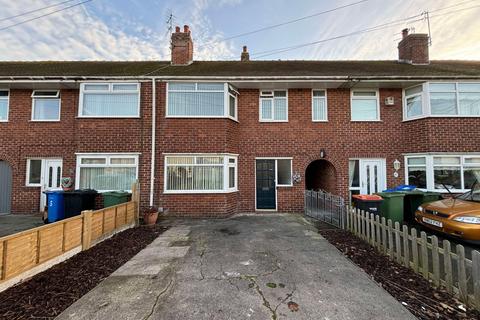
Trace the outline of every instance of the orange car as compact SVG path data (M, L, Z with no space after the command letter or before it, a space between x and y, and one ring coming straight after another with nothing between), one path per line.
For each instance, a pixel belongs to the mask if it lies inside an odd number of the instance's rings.
M415 218L418 223L425 227L442 233L469 241L480 242L480 184L477 183L473 186L472 190L457 197L424 204L418 207L415 213Z

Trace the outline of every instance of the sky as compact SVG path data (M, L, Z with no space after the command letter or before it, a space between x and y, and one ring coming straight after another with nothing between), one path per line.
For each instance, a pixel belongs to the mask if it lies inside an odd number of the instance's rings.
M170 60L168 16L173 15L173 26L188 24L192 32L195 60L239 60L242 46L247 44L252 60L385 60L397 58L397 45L401 37L401 30L407 28L420 33L428 32L428 24L422 12L429 11L432 44L430 50L430 59L457 59L480 60L480 0L363 0L252 0L14 0L0 0L0 60ZM315 15L297 22L239 37L230 37L304 17ZM321 40L319 44L302 46L293 50L272 50L297 46ZM346 35L380 25L385 26L375 31ZM350 4L354 5L323 14L318 13ZM72 5L77 6L52 14L48 14Z

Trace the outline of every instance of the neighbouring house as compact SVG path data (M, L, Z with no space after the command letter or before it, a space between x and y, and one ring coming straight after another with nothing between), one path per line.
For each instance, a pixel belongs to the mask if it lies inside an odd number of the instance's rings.
M42 191L59 187L61 177L74 177L76 188L92 188L101 191L129 189L133 181L139 179L142 207L153 205L168 208L171 215L223 216L239 212L273 211L284 212L301 212L304 206L303 193L305 189L321 189L347 197L356 193L370 194L398 184L411 184L426 190L445 192L443 183L456 192L466 191L480 174L480 61L429 61L429 40L427 35L404 32L398 47L399 59L388 61L251 61L245 46L238 61L193 61L194 47L190 29L186 25L182 31L178 26L172 36L172 61L116 62L51 61L41 62L0 62L0 212L27 213L42 210L45 204Z

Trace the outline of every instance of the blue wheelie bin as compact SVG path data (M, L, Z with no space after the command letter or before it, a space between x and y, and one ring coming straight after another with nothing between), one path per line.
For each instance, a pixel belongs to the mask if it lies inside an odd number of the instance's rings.
M45 193L47 197L47 205L48 211L47 222L50 223L55 222L61 220L65 218L64 199L64 191L47 191L43 193Z

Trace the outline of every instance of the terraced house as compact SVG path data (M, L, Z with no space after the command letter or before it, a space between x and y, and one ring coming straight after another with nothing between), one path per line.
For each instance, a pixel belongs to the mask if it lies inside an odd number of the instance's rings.
M468 189L480 173L480 61L429 61L428 35L404 33L398 48L398 58L390 61L250 61L246 47L238 61L194 61L194 47L189 27L177 28L172 36L172 61L117 62L0 62L0 211L18 213L37 212L45 207L43 191L59 187L61 177L73 177L76 188L93 188L100 191L128 189L137 178L140 182L142 207L153 205L168 208L171 215L223 216L239 212L275 211L280 212L301 212L303 208L303 190L322 189L348 198L351 193L371 193L399 184L412 184L427 190L445 192L443 183L457 193Z

